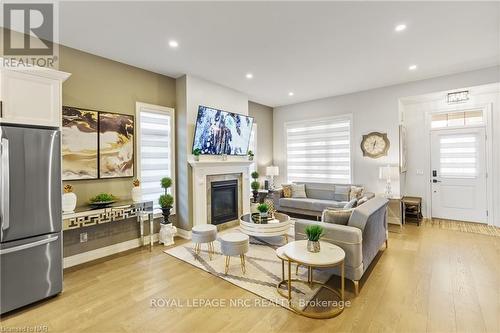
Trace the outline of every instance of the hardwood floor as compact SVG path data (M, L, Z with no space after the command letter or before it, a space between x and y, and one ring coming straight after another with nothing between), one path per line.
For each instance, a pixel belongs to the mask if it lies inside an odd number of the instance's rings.
M389 248L381 252L375 265L361 283L360 296L354 299L351 283L347 282L347 297L353 304L338 317L327 320L315 320L299 316L279 306L240 308L227 306L220 308L188 308L186 302L196 299L223 299L227 301L241 299L259 301L259 297L163 253L163 247L157 245L152 253L145 250L134 250L111 259L84 265L64 273L64 292L59 296L11 314L1 319L0 329L41 325L46 325L49 332L246 332L373 332L377 331L390 332L500 332L500 287L500 238L422 226L406 225L402 234L390 233ZM150 301L155 298L176 299L185 307L152 308ZM338 279L332 278L331 283L338 284Z

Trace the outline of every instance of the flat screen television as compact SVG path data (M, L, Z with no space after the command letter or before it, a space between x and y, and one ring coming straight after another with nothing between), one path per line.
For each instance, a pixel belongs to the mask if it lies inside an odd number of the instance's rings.
M232 155L246 155L248 150L249 143L253 122L253 118L245 115L228 112L200 105L198 111L193 143L193 150L197 148L201 150L201 154L210 155L219 155L223 154Z

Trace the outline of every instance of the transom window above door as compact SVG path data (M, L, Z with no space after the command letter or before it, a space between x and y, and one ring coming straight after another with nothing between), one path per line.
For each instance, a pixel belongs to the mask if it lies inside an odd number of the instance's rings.
M482 110L471 110L469 111L456 111L445 113L437 113L432 115L431 120L431 127L434 128L459 127L476 126L484 124L484 116Z

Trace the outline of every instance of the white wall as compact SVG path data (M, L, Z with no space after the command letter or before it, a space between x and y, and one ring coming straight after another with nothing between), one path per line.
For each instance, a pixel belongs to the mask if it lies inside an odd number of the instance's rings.
M235 90L190 75L186 75L176 79L176 103L177 107L176 114L176 125L177 139L176 143L177 165L177 226L186 230L190 230L193 225L193 201L191 168L188 163L188 160L191 156L193 138L198 110L198 105L203 105L231 112L248 115L248 100L247 96ZM204 159L218 157L213 157L203 156Z
M413 82L340 96L330 97L302 103L274 108L274 146L274 163L280 166L279 184L285 180L284 162L286 155L284 124L288 121L325 117L344 114L353 114L353 140L352 145L353 167L353 182L365 185L368 190L378 193L383 193L385 189L385 182L378 180L378 166L388 164L399 164L399 99L403 97L497 82L499 81L500 66L479 70ZM363 157L360 147L362 135L373 131L387 132L391 145L387 156L377 159ZM393 192L399 192L399 180L393 183Z
M500 113L500 92L498 83L484 86L469 87L470 97L468 102L454 105L450 107L445 101L448 91L411 97L401 99L401 110L403 122L407 128L408 162L408 171L403 178L401 189L403 194L414 195L424 198L423 205L423 216L430 216L430 144L430 136L426 121L426 113L434 112L440 110L460 110L491 105L491 118L489 139L492 145L493 151L491 155L492 168L488 171L493 185L489 194L492 199L492 204L489 210L493 224L500 226ZM419 169L424 174L416 174Z

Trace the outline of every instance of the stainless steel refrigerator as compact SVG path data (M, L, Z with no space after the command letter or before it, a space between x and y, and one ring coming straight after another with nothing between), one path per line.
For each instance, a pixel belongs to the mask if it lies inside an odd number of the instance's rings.
M1 139L0 190L0 216L1 220L0 239L0 313L4 313L56 294L62 292L62 226L61 203L61 167L60 130L51 128L25 127L2 124L0 128Z

